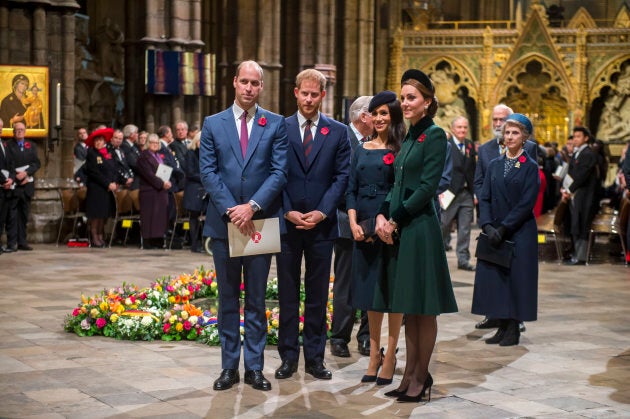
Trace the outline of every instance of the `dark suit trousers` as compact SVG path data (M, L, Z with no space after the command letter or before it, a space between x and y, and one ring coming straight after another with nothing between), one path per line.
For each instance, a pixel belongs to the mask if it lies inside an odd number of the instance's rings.
M211 243L217 278L219 298L218 321L222 352L222 369L238 369L241 349L240 320L240 297L241 269L243 273L245 292L244 321L245 338L243 344L244 350L244 362L245 370L262 370L264 366L264 349L266 344L267 328L265 301L265 295L271 259L270 254L230 258L227 240L212 239Z
M330 340L334 343L349 343L354 325L355 311L352 306L352 257L354 245L353 240L341 237L335 240L334 247L334 272L335 278L333 286L333 320ZM361 325L357 334L357 340L361 341L365 340L369 340L369 332L367 320L367 312L363 311L361 319Z
M302 333L303 337L304 357L307 362L319 362L324 360L324 356L326 341L326 310L328 295L333 245L333 240L314 240L315 233L311 231L297 232L293 231L283 236L281 245L282 249L281 254L277 255L280 316L280 320L278 350L282 360L297 361L299 357L299 293L301 273L301 264L303 255L305 262L305 274L304 281L306 298L304 307L304 327Z

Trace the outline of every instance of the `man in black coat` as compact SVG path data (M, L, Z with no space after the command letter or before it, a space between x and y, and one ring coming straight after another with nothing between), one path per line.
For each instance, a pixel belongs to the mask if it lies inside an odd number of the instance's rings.
M134 179L129 189L131 190L135 190L139 188L139 180L136 167L138 158L142 150L137 146L138 132L138 127L132 124L128 124L123 127L123 135L124 139L120 147L120 148L124 153L127 164L130 167L134 174Z
M582 265L586 264L589 229L595 212L594 201L598 179L596 175L597 157L589 146L591 135L587 128L579 126L573 128L573 142L574 148L573 155L570 161L567 175L564 179L561 191L563 200L569 200L569 212L572 237L575 251L571 259L565 262L566 265Z
M7 219L8 211L8 205L10 197L14 194L12 190L15 186L15 174L14 167L11 161L9 160L5 143L0 140L0 236L1 236ZM3 122L0 118L0 133L3 127ZM1 255L5 249L0 247L0 253Z
M27 234L27 224L30 211L31 201L35 192L33 175L38 171L41 166L36 147L34 143L25 139L25 134L26 128L24 122L17 122L13 124L14 138L6 144L9 158L13 163L15 170L15 181L16 185L13 198L9 199L9 213L7 225L7 249L4 251L27 250L25 251L34 250L28 244L26 236Z

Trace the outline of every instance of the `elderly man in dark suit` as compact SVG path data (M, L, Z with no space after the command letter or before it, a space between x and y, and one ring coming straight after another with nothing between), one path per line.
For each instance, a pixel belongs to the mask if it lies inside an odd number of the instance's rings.
M589 229L596 209L594 201L598 180L596 175L597 157L589 146L591 135L587 128L579 126L573 128L573 142L574 150L569 165L568 173L563 182L562 199L570 202L569 209L571 232L575 251L571 259L565 262L566 265L582 265L586 264Z
M265 294L272 254L237 257L229 257L227 223L232 222L242 234L249 236L255 232L253 218L280 217L282 230L282 192L287 180L287 138L284 117L265 110L256 104L263 87L263 71L259 64L253 61L244 61L238 66L233 82L235 93L235 103L227 110L205 118L201 136L200 166L201 180L211 199L207 207L204 235L212 238L212 250L219 288L219 310L218 315L223 371L212 387L216 390L227 390L239 381L239 364L241 348L239 293L242 273L245 287L245 331L243 344L245 371L245 382L255 389L266 391L271 389L271 384L263 375L267 325L265 306Z
M326 344L326 312L333 244L338 235L336 211L347 186L350 166L350 148L346 126L325 116L318 110L325 96L326 77L317 70L307 69L297 75L294 93L297 100L298 112L286 119L290 149L288 154L289 168L288 182L283 195L284 216L287 221L287 233L282 236L282 253L277 256L279 288L280 320L278 349L282 362L274 375L279 379L289 378L296 371L300 352L299 337L299 294L302 258L305 262L304 281L306 296L304 316L303 343L306 372L317 379L332 379L332 373L324 366L324 355Z
M334 274L335 278L333 286L333 310L334 314L331 330L330 340L331 344L331 352L334 356L345 357L350 357L348 346L354 324L355 312L351 304L352 298L351 288L352 280L351 272L352 268L353 238L347 213L345 209L345 199L343 199L338 212L339 237L335 240L334 249ZM363 142L367 141L373 132L372 117L368 111L368 107L372 96L359 96L349 108L350 120L347 130L352 151ZM361 315L361 323L357 333L358 349L361 354L369 356L370 352L370 345L367 312L363 311Z
M13 125L14 138L7 143L7 152L15 170L15 184L14 197L9 200L9 213L7 225L7 247L6 251L23 250L28 251L33 250L27 241L27 224L30 211L31 201L35 192L33 176L41 166L35 143L25 139L26 128L24 122L15 122Z
M476 161L476 155L472 141L466 138L469 126L467 118L458 115L451 123L451 131L453 135L449 140L452 165L451 180L448 190L455 196L447 207L441 214L442 224L442 234L445 244L445 248L449 247L451 224L457 219L457 241L456 250L458 265L458 269L474 271L475 267L470 262L470 253L469 249L471 226L473 222L474 205L473 192L473 185Z
M15 180L14 164L9 160L6 148L6 144L0 139L0 237L7 221L9 199L13 194L12 190ZM0 132L3 127L3 122L0 118ZM4 253L4 248L0 247L0 254Z

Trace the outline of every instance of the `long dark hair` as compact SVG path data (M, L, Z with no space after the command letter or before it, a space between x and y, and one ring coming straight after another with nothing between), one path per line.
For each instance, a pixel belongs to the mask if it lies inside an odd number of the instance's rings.
M387 103L388 109L390 116L390 125L388 129L388 136L386 146L396 154L400 151L401 145L407 130L404 120L400 100L394 100L394 101ZM375 129L372 136L375 137L377 134Z

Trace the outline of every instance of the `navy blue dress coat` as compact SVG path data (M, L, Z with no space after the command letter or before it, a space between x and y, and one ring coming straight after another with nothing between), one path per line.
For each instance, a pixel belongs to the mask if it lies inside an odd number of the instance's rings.
M482 227L490 223L495 227L504 226L507 231L506 239L515 242L515 249L510 270L479 260L476 269L472 308L472 314L480 314L493 319L513 319L521 321L532 321L537 319L538 271L538 257L537 228L533 210L537 197L539 186L538 164L524 151L522 160L504 176L505 154L490 161L479 198L480 212L479 223Z

